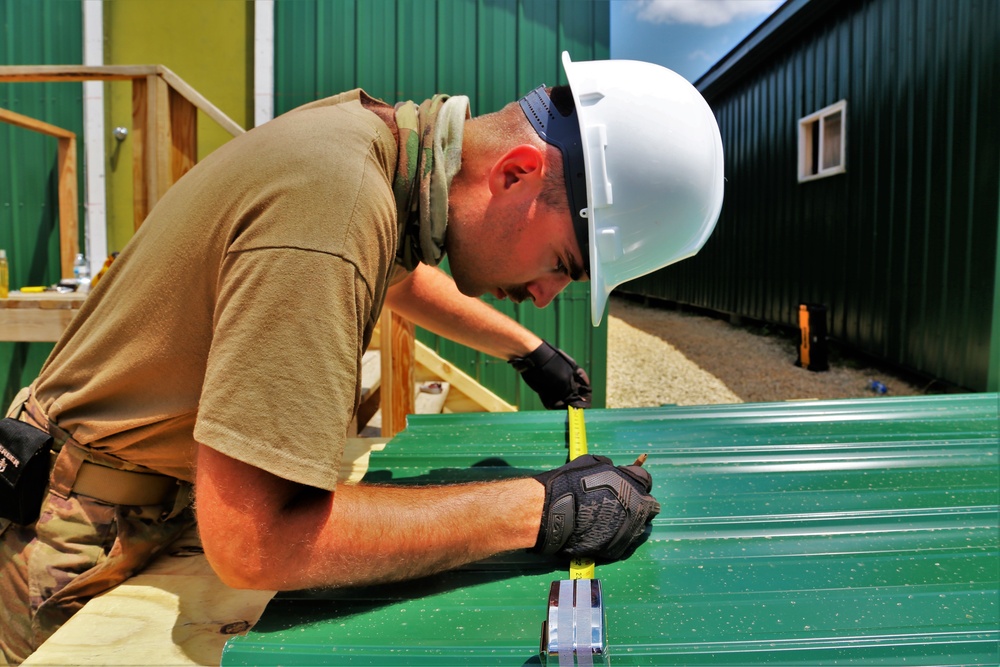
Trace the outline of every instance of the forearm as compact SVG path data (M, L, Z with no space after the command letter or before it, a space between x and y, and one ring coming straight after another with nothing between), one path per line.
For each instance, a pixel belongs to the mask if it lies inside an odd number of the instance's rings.
M202 462L244 466L212 451L199 456L198 517L207 557L223 581L235 587L280 590L380 583L432 574L505 551L533 547L537 538L545 492L541 484L530 478L478 484L423 487L340 485L334 494L293 484L255 469L241 471L256 477L246 492L208 476L202 469Z
M288 569L300 568L309 585L351 585L409 579L450 569L506 551L531 548L537 540L545 489L532 478L491 483L429 487L342 486L337 490L326 528L308 550L287 554L293 561Z
M542 339L516 321L480 300L461 294L450 277L438 269L422 264L402 282L390 288L386 303L391 309L429 331L504 360L527 355L541 344Z

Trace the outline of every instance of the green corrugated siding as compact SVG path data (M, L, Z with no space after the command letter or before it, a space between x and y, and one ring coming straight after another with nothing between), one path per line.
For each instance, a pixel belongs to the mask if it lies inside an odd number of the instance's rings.
M586 428L590 450L625 463L644 451L662 509L647 540L628 560L596 567L605 598L611 665L997 665L1000 568L998 545L998 396L990 393L959 396L587 411ZM535 665L550 581L567 578L566 563L516 552L423 580L368 588L278 594L249 635L228 641L222 665ZM566 458L566 414L539 412L520 414L415 416L407 429L372 456L367 481L405 485L492 479L558 467Z
M309 101L359 86L390 103L406 99L423 100L439 92L469 95L474 116L494 111L543 82L550 85L565 83L558 60L561 52L568 49L575 61L609 57L609 0L347 0L278 0L275 5L275 114L281 113ZM588 287L574 284L546 310L483 298L570 354L587 369L595 386L595 406L606 404L607 324L595 329L590 326ZM417 336L498 395L524 409L542 409L541 402L506 364L422 331Z
M990 347L989 366L987 385L987 390L996 392L1000 391L1000 234L998 234L997 245L997 261L994 290L992 340ZM998 211L998 228L1000 228L1000 211Z
M989 387L990 349L1000 338L992 329L997 272L998 188L1000 181L1000 129L995 116L1000 104L1000 5L992 0L855 0L840 2L789 3L824 8L811 24L785 42L780 34L776 50L708 87L708 97L719 119L726 151L727 185L724 209L716 231L699 256L625 286L627 291L797 327L796 308L801 301L827 305L831 337L904 367L979 391ZM842 99L847 101L847 173L797 184L797 120Z
M58 208L57 139L0 122L0 246L8 253L11 286L51 284L60 280ZM63 0L0 0L0 18L3 38L0 42L0 65L77 64L82 63L82 11L80 2ZM82 155L83 151L82 83L19 83L0 85L0 107L73 131L77 134L77 146L81 232L83 217ZM52 344L0 343L0 367L4 407L19 388L34 378L52 348Z

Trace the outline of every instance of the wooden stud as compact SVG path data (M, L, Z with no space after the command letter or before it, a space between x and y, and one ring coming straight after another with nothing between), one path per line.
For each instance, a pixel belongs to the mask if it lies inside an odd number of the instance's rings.
M151 208L146 187L146 164L145 153L147 149L147 106L148 102L147 93L147 78L137 78L132 81L132 124L133 196L133 218L134 230L138 230Z
M71 137L63 137L58 139L58 186L61 278L66 279L73 279L75 259L78 252L78 228L77 159L76 140L75 135Z
M172 88L169 90L170 154L171 158L170 177L170 183L173 184L195 165L197 161L197 109L194 105Z
M404 429L407 415L415 412L414 383L414 325L403 317L387 309L383 309L381 320L381 358L382 370L381 395L382 437L391 437Z
M148 205L150 212L172 183L172 173L170 105L169 87L163 79L156 75L148 75L147 80L147 104L146 108L147 120L147 131L145 139L146 183Z

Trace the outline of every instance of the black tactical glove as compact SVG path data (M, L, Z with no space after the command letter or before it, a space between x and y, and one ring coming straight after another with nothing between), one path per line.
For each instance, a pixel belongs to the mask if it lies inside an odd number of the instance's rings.
M541 345L527 356L513 358L508 362L520 373L525 381L540 397L544 406L548 409L563 409L569 406L588 409L591 405L592 390L589 378L584 370L567 354L544 341Z
M548 555L557 553L572 557L590 557L605 560L617 560L628 556L640 544L647 525L660 511L660 505L650 494L653 480L646 470L636 465L615 467L609 458L601 456L583 455L562 467L534 476L547 487L539 536L533 551Z

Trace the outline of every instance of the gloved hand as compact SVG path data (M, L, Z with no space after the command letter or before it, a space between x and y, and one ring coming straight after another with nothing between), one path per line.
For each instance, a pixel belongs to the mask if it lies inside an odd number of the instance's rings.
M525 381L540 397L544 406L548 409L563 409L569 406L588 409L591 405L592 390L589 378L584 370L567 354L544 341L541 345L525 357L516 357L508 362L520 373Z
M547 488L538 540L533 550L548 555L557 553L572 557L590 557L603 560L616 560L629 556L641 542L646 526L660 512L660 505L651 494L652 480L649 472L637 465L615 467L610 459L602 456L582 455L562 467L533 476Z

